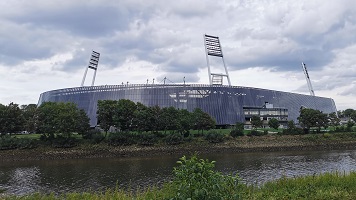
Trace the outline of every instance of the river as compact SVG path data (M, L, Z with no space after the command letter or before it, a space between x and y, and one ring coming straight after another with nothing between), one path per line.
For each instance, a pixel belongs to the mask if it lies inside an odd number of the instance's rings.
M59 160L4 162L0 163L0 190L4 190L8 194L23 195L38 192L42 192L46 193L53 192L57 194L76 191L96 191L108 188L114 188L118 186L122 188L142 188L154 185L161 185L163 182L168 181L172 178L172 170L181 155L172 155L168 156L160 156L141 158L114 158ZM317 174L328 172L345 172L356 171L356 150L336 150L332 151L314 151L292 152L240 153L225 153L202 155L200 157L217 161L216 166L216 170L226 174L233 173L237 173L244 183L261 185L267 181L278 179L284 176L290 177Z

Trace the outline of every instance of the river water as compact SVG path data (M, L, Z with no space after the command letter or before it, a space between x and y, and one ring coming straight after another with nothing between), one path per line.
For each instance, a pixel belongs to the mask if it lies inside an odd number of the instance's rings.
M114 188L118 186L122 188L142 188L155 185L161 185L163 182L171 180L173 167L177 166L176 162L182 155L173 155L169 156L162 156L139 158L111 158L89 159L35 161L4 162L0 163L0 190L6 190L5 193L9 194L22 195L37 192L50 193L48 192L60 193L78 191L96 191L108 188ZM356 150L339 150L335 151L319 151L285 152L247 153L224 153L204 155L199 155L202 158L216 161L216 170L220 171L225 174L238 173L243 182L250 184L255 184L260 185L270 180L278 179L284 176L290 177L317 174L328 172L345 172L356 171Z

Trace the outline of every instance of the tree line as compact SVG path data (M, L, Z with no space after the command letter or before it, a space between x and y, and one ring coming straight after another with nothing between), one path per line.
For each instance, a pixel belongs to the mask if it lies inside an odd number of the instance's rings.
M98 125L106 132L108 132L111 126L120 131L154 132L163 131L177 131L182 134L186 133L191 129L203 131L215 128L216 122L209 114L204 112L199 108L194 109L192 113L185 109L179 109L172 107L162 107L156 106L150 107L146 106L141 103L135 103L129 100L123 99L119 100L98 100L98 106L97 113Z
M202 131L211 129L215 127L215 120L208 114L197 107L192 113L185 109L177 109L173 107L166 107L162 108L158 106L148 107L140 103L135 103L125 98L120 100L102 100L98 101L97 117L99 127L106 132L111 128L117 129L114 131L135 131L140 132L177 131L181 134L193 129ZM65 102L45 102L38 107L34 104L24 105L20 106L14 103L7 105L0 104L0 133L5 134L18 133L22 131L26 131L32 133L40 133L46 138L53 138L57 135L69 138L72 133L86 134L90 130L89 119L84 110L78 108L75 103Z
M215 121L210 115L197 108L190 112L185 109L177 109L173 107L164 107L154 106L150 107L125 99L120 100L102 100L98 101L97 117L99 127L107 133L110 127L116 131L126 132L129 131L158 133L158 131L171 132L177 132L183 134L188 132L192 129L202 131L215 128ZM89 119L84 110L78 108L75 103L65 102L46 102L37 107L37 104L21 105L11 103L7 105L0 104L0 133L5 134L17 133L21 131L25 131L43 134L43 138L53 138L57 135L68 138L70 137L72 133L87 134L90 128ZM313 128L320 132L320 129L340 125L340 117L345 117L349 119L347 126L350 131L356 120L356 111L353 109L348 109L335 113L325 114L318 110L307 108L301 108L298 119L300 127L307 133ZM254 129L261 127L262 123L259 117L253 116L251 122ZM277 129L279 125L278 120L273 119L268 122L270 127ZM288 129L295 127L294 121L288 121Z

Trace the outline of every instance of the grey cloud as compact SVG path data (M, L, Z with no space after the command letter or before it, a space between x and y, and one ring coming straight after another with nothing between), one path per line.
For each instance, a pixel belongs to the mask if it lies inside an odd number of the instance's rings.
M115 30L122 30L127 28L128 22L131 18L130 13L125 10L118 10L114 8L100 5L96 6L76 5L75 7L71 7L64 9L40 10L35 10L24 15L13 17L11 19L16 22L22 24L29 24L40 27L44 29L62 30L67 31L72 34L90 37L99 36L103 36L111 33Z

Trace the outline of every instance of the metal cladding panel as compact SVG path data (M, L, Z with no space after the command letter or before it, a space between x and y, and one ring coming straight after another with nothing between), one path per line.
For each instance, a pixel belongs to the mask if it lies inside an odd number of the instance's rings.
M292 120L296 121L299 114L300 107L305 107L319 110L325 113L337 112L333 99L328 98L292 93L263 89L233 86L221 86L190 84L192 85L159 85L147 84L145 85L115 85L80 87L55 90L46 92L41 94L39 100L39 105L44 102L50 101L55 102L73 102L77 104L80 109L84 109L90 118L90 125L94 127L97 123L96 113L98 100L111 100L128 99L134 102L140 102L147 106L173 107L192 111L196 108L200 108L211 115L219 125L228 124L234 124L238 121L243 122L245 119L243 107L262 107L267 102L272 104L276 107L288 109L288 120Z

